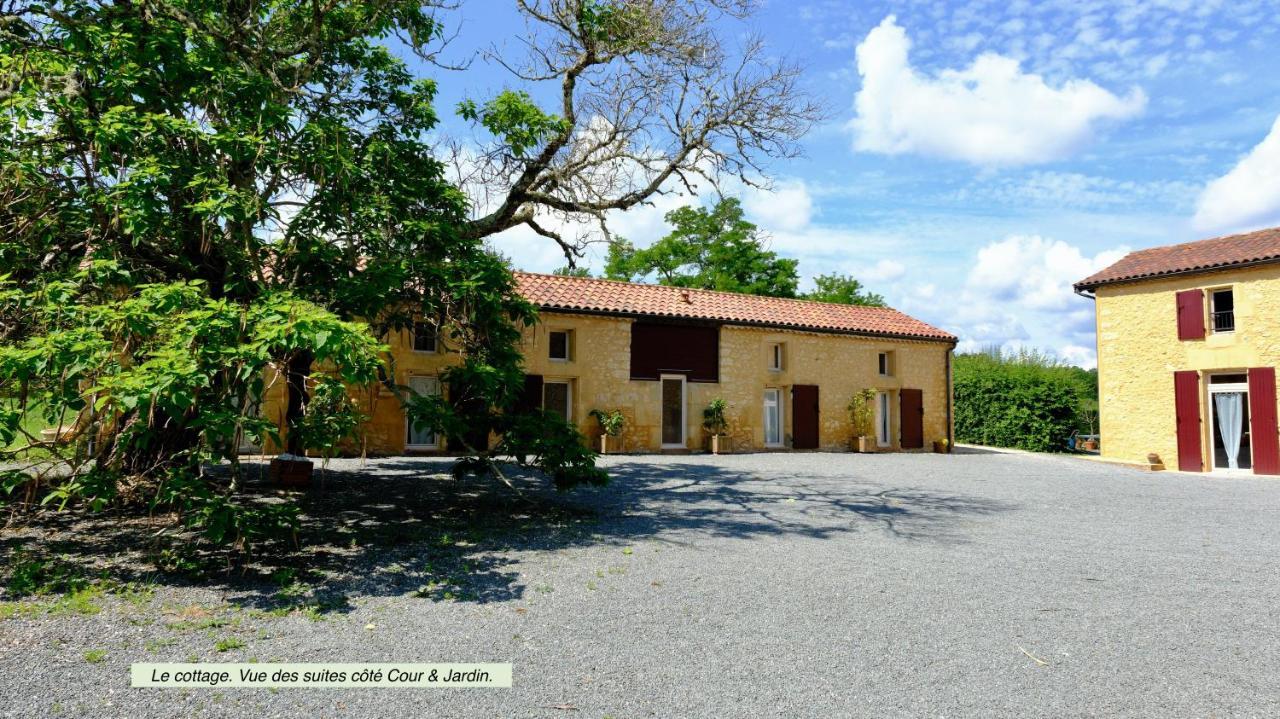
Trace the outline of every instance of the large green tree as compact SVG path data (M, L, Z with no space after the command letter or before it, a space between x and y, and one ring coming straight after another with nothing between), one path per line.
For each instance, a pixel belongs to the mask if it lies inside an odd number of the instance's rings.
M803 295L805 299L831 303L882 307L886 304L883 296L866 289L859 280L849 275L831 273L814 276L815 289Z
M666 213L666 220L672 227L671 232L648 247L639 249L624 241L612 243L604 273L611 279L632 280L652 275L665 285L794 298L798 283L797 260L780 257L765 246L765 239L756 226L745 219L740 202L730 197L711 207L686 206Z
M0 446L26 432L32 411L76 423L80 437L69 481L55 481L66 501L110 502L122 478L171 489L166 501L192 518L218 516L219 537L242 535L254 511L209 488L202 467L232 454L239 437L270 432L252 413L273 367L288 388L291 449L319 427L347 426L306 416L312 403L334 413L334 383L381 382L401 398L414 420L447 433L472 453L462 468L491 467L499 454L538 464L561 485L603 479L571 428L551 417L508 412L521 385L519 326L537 320L533 308L516 295L508 266L485 248L484 238L523 223L560 243L571 263L579 251L547 218L603 218L692 177L751 172L768 156L788 155L817 112L795 89L796 68L769 60L755 41L734 54L715 32L712 19L746 13L749 4L716 0L653 0L619 3L580 0L516 1L532 29L529 61L485 55L513 72L516 88L461 104L456 112L474 123L474 137L444 138L435 101L438 77L466 78L434 63L451 7L421 0L333 0L323 4L286 1L157 0L117 3L85 0L7 2L0 28L0 357ZM463 361L446 375L452 402L414 397L396 383L375 340L421 316L435 323ZM549 84L557 86L555 110L542 110L532 94ZM503 437L493 452L470 441L482 429ZM447 169L449 146L470 159L454 178ZM435 77L417 76L403 58L415 53ZM0 492L27 480L10 473Z

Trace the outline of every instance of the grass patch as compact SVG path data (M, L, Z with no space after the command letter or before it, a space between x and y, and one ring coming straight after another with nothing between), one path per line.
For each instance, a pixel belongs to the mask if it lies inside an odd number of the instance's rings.
M144 648L149 652L155 652L173 645L177 643L177 640L173 638L158 638L145 641Z
M242 648L246 646L245 642L236 637L226 637L228 638L219 639L215 644L216 651L223 652Z
M107 657L107 652L103 650L89 650L84 653L84 658L86 662L94 664L103 662Z

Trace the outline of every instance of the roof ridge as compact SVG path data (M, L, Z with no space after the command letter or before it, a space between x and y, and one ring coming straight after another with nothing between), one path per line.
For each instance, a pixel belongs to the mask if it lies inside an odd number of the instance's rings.
M620 280L610 278L586 277L536 272L515 269L515 273L575 281L586 281L619 285L701 293L705 294L752 298L843 308L856 308L872 311L889 311L908 316L899 309L889 306L875 306L839 303L799 298L791 298L721 290L716 290Z

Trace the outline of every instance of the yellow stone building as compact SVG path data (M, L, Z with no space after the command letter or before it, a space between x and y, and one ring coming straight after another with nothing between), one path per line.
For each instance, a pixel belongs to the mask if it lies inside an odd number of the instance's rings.
M1095 300L1097 339L1101 448L1103 457L1133 463L1156 462L1172 470L1280 474L1275 368L1280 362L1280 228L1258 232L1138 251L1076 284L1076 291Z
M624 433L609 451L648 452L704 449L703 410L716 397L726 400L729 429L725 447L731 451L790 449L847 450L854 434L847 407L855 391L874 390L876 448L883 451L931 449L935 441L952 439L950 365L956 337L892 309L860 307L563 276L517 273L519 292L539 307L539 322L523 331L527 391L546 409L562 413L599 447L600 428L589 412L620 410L626 418ZM359 434L360 448L372 454L433 453L449 451L447 439L410 428L394 396L384 388L370 388L360 401L370 418ZM458 359L428 332L407 332L388 338L396 383L424 393L446 393L439 373ZM280 397L267 403L279 414Z

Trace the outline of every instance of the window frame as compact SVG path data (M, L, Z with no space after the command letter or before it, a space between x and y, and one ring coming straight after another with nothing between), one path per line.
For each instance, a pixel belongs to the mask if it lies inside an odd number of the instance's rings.
M431 333L433 341L431 349L419 349L418 345L419 327L430 327L429 324L423 321L415 321L410 329L410 347L411 351L422 354L438 354L440 350L440 340L438 330L432 326Z
M431 375L410 375L407 379L407 385L411 391L420 396L440 396L443 391L443 386L438 377ZM441 446L441 438L439 432L431 431L432 442L427 444L411 443L413 429L409 416L405 414L405 451L439 450ZM427 394L417 393L414 387L415 380L425 380L434 385L434 392Z
M773 342L770 347L769 370L775 372L782 372L785 366L785 343L779 342Z
M894 377L894 353L892 350L878 351L878 376L887 378Z
M1234 285L1206 288L1207 320L1209 334L1233 334L1236 330L1236 321L1234 290ZM1230 293L1231 299L1231 309L1224 312L1229 312L1231 316L1231 329L1217 330L1217 316L1218 312L1215 308L1217 303L1217 297L1218 293Z
M568 362L572 361L573 353L573 341L572 330L566 329L553 329L548 331L548 360L554 362ZM563 334L565 338L564 341L564 357L557 357L552 355L554 345L551 337L556 334Z
M766 387L764 391L763 404L762 428L764 432L764 446L768 448L779 448L785 446L784 416L784 407L783 396L781 388L771 387ZM771 406L776 408L777 441L770 441L768 434L768 426L767 419ZM771 393L774 398L772 404L770 400Z
M573 398L574 393L573 386L573 381L570 379L550 379L544 378L542 385L541 407L544 411L548 411L546 397L547 386L557 384L565 386L565 401L566 405L564 417L567 422L574 423Z

